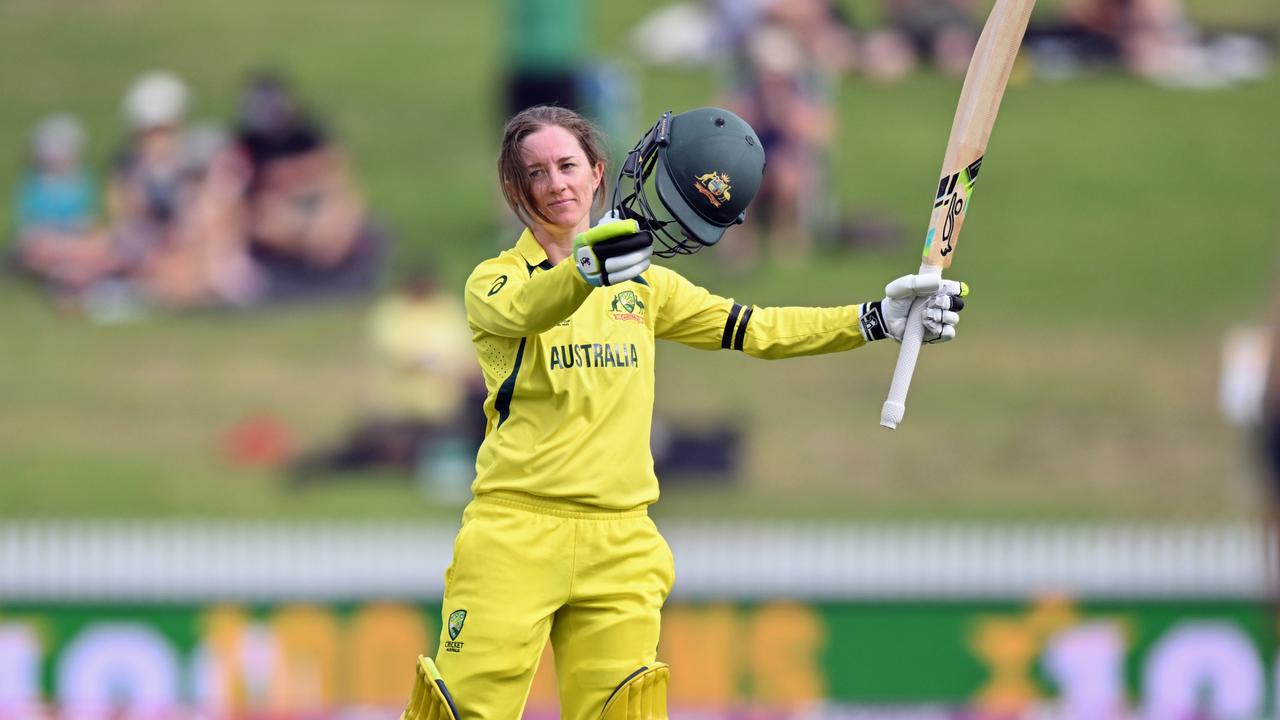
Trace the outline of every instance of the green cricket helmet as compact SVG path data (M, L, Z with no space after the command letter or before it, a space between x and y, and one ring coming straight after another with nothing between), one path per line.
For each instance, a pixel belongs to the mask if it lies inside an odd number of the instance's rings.
M624 161L613 190L611 206L616 217L635 219L653 235L656 245L653 253L663 257L688 254L718 242L729 226L743 222L746 208L760 188L766 158L760 140L747 122L728 110L706 107L674 115L668 110L645 134ZM651 203L649 184L662 209Z

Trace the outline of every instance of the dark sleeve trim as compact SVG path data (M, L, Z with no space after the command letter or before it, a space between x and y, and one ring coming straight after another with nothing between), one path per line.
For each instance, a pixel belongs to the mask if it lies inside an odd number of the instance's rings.
M745 335L754 309L749 307L745 311L739 324L733 342L733 349L743 352L744 346Z
M522 337L511 372L500 387L495 400L495 408L499 413L498 428L506 421L510 413L510 406L516 384L518 373L522 364L523 354L528 339Z
M868 341L883 340L888 336L883 318L882 301L875 302L865 303L859 306L859 322L862 335Z
M734 303L728 315L722 337L722 341L721 345L722 349L730 349L736 321L743 308L740 304Z

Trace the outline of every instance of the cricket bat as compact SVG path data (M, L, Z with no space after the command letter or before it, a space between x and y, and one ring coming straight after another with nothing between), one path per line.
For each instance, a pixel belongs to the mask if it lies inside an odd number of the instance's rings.
M922 256L921 274L941 272L950 267L975 183L1011 70L1028 23L1035 0L997 0L982 31L967 71L947 146ZM923 314L927 298L917 298L911 307L888 397L882 408L881 425L893 429L902 421L905 411L905 402L923 338Z

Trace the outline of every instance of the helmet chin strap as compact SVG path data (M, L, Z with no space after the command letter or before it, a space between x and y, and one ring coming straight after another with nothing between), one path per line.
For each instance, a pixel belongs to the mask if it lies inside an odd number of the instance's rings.
M676 220L659 220L651 205L644 187L645 180L653 173L660 148L668 146L672 111L667 111L644 135L627 155L620 170L612 191L610 204L614 215L622 219L635 219L643 229L651 232L660 247L654 247L654 254L666 258L682 255L691 255L706 246ZM631 192L620 199L623 183L630 180ZM667 226L675 226L677 232L672 232Z

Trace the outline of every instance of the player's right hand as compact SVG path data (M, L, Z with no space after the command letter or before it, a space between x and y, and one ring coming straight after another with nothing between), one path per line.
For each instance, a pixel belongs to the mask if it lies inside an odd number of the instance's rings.
M964 297L968 295L968 285L962 282L943 278L937 274L919 274L900 277L885 286L886 297L880 302L864 303L860 308L860 322L864 337L869 341L889 337L901 343L911 306L917 298L927 298L923 319L925 332L924 341L928 343L945 342L954 339L960 311L965 307Z
M649 232L640 230L638 222L633 219L620 220L607 218L595 227L576 236L574 244L574 260L578 270L586 282L594 286L609 286L633 279L649 268L652 251L652 237Z

